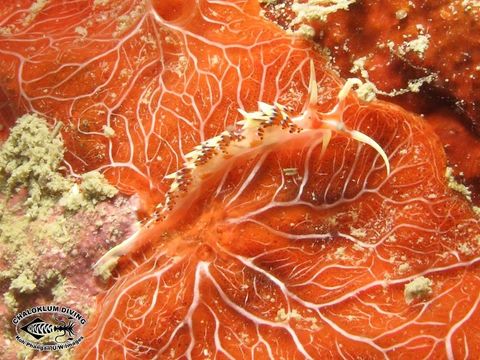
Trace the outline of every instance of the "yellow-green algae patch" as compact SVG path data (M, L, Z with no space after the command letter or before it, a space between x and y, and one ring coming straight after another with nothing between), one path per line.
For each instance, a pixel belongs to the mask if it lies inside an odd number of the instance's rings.
M101 227L109 223L111 241L115 241L112 229L116 230L116 221L105 213L105 208L96 207L100 203L117 195L117 189L108 183L100 172L95 171L89 172L78 177L63 173L64 143L60 133L61 122L52 127L40 116L33 114L27 114L18 119L8 138L0 148L0 285L7 290L0 299L12 315L36 298L50 299L54 302L74 306L86 316L91 312L90 305L70 298L69 293L75 288L63 274L66 265L72 259L90 254L77 254L78 239L85 237L84 225L77 220L79 216L94 219L98 222L104 217ZM15 343L5 319L0 330L3 334L4 344ZM27 349L18 349L18 358L30 358L34 354ZM70 359L71 355L69 351L55 353L54 358L61 359Z
M81 176L81 181L80 185L74 184L71 187L68 192L65 193L60 200L60 204L70 211L77 211L81 209L90 210L99 202L104 201L115 196L119 190L107 183L102 174L96 171L91 171Z
M468 187L463 184L458 182L455 177L454 170L450 167L446 167L445 175L448 187L462 195L470 204L473 212L477 217L480 217L480 207L473 205L472 198L472 193Z
M0 201L0 263L6 264L0 272L0 284L5 284L8 290L3 296L3 302L12 311L16 311L20 300L23 296L37 292L47 288L51 290L54 298L61 294L65 281L57 270L37 271L42 264L38 264L39 258L46 255L57 256L66 256L73 250L77 240L76 234L81 230L79 222L68 220L78 212L93 212L97 203L113 197L118 193L115 187L111 186L99 172L84 173L79 180L61 172L64 153L64 144L60 134L61 122L51 128L44 119L34 114L27 114L18 119L7 140L0 148L0 198L4 201Z
M330 14L334 13L340 10L348 10L349 6L355 3L357 0L335 0L327 1L309 0L304 3L298 3L296 2L292 4L292 9L297 15L293 22L294 24L299 23L305 20L319 20L325 22Z
M445 176L447 180L447 184L449 188L463 195L467 200L471 202L471 191L464 185L456 181L453 169L449 167L447 167L445 172Z
M28 197L25 203L27 207L27 215L33 218L37 217L45 207L50 208L59 196L70 189L72 185L72 181L63 176L58 170L63 159L64 151L63 140L59 134L60 122L52 131L43 119L33 115L25 115L18 120L8 139L2 146L0 150L0 188L9 197L14 190L24 186L28 191Z
M423 300L432 294L433 290L432 289L433 282L428 278L421 276L411 281L405 285L404 292L404 296L406 304L411 304L415 300Z

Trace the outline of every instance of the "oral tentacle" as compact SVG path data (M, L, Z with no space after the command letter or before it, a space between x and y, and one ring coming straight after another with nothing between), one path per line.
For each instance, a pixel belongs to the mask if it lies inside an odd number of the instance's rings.
M375 140L363 133L359 131L355 130L347 130L347 133L349 133L353 139L370 146L377 151L377 152L382 158L385 164L386 168L387 176L390 175L391 170L390 165L390 163L387 155L383 149Z

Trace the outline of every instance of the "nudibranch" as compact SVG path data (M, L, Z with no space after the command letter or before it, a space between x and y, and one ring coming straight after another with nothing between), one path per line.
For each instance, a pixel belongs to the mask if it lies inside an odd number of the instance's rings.
M166 176L165 180L171 181L170 188L166 194L164 203L158 205L151 217L144 225L148 227L159 221L168 221L171 214L192 202L196 195L201 190L202 184L208 177L223 170L232 162L240 157L252 157L293 140L311 141L317 139L322 138L322 150L320 156L324 154L330 142L333 132L338 132L357 141L373 148L383 160L387 176L390 175L390 162L386 153L376 141L361 131L347 128L343 120L347 97L354 86L358 85L357 81L351 79L347 80L337 96L337 102L329 112L325 113L321 112L318 107L318 85L313 61L310 60L310 77L306 101L301 113L295 116L289 107L276 103L272 105L259 101L257 111L251 112L239 109L242 119L236 123L236 128L232 130L227 130L201 143L183 157L186 161L180 169ZM129 238L106 253L94 266L98 269L115 266L119 257L127 253L134 245L140 230Z

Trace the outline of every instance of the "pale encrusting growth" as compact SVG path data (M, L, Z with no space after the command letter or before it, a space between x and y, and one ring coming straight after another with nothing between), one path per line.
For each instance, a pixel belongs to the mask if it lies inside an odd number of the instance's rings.
M93 303L93 291L92 272L89 265L86 269L80 269L88 262L92 263L100 254L132 231L131 224L135 223L135 210L128 200L121 197L111 200L118 192L116 188L108 183L101 173L93 171L81 175L79 179L64 172L64 144L60 132L61 122L51 127L45 119L35 114L27 114L18 119L15 126L11 128L10 135L0 148L0 286L7 290L1 294L0 303L12 315L27 301L35 303L51 292L53 301L63 302L66 298L86 314ZM85 272L84 290L77 294L78 285L70 272L72 264L76 264L77 272Z
M58 204L65 206L65 208L71 211L77 211L81 209L86 209L90 208L99 202L112 198L118 193L118 190L114 187L106 182L102 174L96 171L92 171L84 174L81 177L82 181L79 186L77 184L73 184L68 193L64 194Z
M370 79L369 72L366 67L367 62L371 56L363 56L353 61L353 65L350 71L353 74L358 74L360 78L353 78L346 80L351 83L356 87L355 91L358 97L364 101L369 102L375 100L377 95L380 95L388 97L394 97L408 93L419 93L423 85L431 83L437 79L437 74L431 74L421 77L409 80L407 84L404 88L389 90L391 91L384 91L378 88ZM401 52L404 56L407 52L406 49L412 50L413 48L408 47L403 50L398 50L399 55ZM395 54L393 41L389 46L391 53ZM424 47L421 52L421 59L427 47Z
M428 49L430 45L430 35L425 33L425 29L423 25L417 23L417 29L419 33L417 38L411 40L405 41L400 45L398 49L398 54L403 57L409 53L413 53L417 55L421 59L425 58L425 53Z
M61 124L59 122L53 132L47 125L45 120L33 114L28 114L18 119L16 126L12 129L9 138L2 146L0 150L0 185L4 192L11 194L16 189L23 186L28 190L29 196L25 204L29 207L27 214L33 218L37 217L45 203L52 205L56 198L69 190L72 183L58 171L62 162L64 153L63 141L59 135Z
M298 29L292 32L293 31L288 31L286 32L291 33L294 35L301 36L310 39L314 37L315 35L315 29L311 26L305 24L301 24Z
M110 0L94 0L94 8L98 7L105 6L109 3Z
M103 132L106 137L111 138L115 136L115 131L112 127L104 125L102 129L103 129Z
M421 34L416 37L418 38L402 43L398 50L400 55L405 55L412 52L416 54L419 58L423 59L428 48L429 47L430 37L429 35Z
M60 200L65 207L70 210L78 210L82 207L87 208L96 202L112 198L118 191L106 181L100 173L94 172L82 175L83 182L81 183L79 192L76 179L65 175L60 171L64 154L64 145L60 133L62 123L57 123L54 129L50 129L45 120L34 114L27 114L18 119L16 126L12 128L10 136L0 149L0 187L8 197L16 190L24 187L28 192L29 198L24 202L28 209L26 214L33 219L39 216L46 216L51 207ZM79 202L73 195L77 195L88 200Z
M128 13L120 16L117 21L117 25L116 30L113 34L114 37L118 37L125 32L134 25L137 20L145 13L145 7L146 9L145 1L143 1L139 4ZM101 1L100 4L102 5L106 5L105 1Z
M77 26L74 31L78 34L83 37L86 37L88 35L88 31L85 27L79 26Z
M28 26L37 16L45 7L48 4L49 0L36 0L30 7L29 11L26 17L24 18L23 23L24 26Z
M294 24L299 23L305 20L315 20L326 21L328 16L329 15L336 12L340 10L348 10L349 6L355 3L357 0L310 0L305 3L295 2L297 3L292 4L292 9L297 15L293 22Z
M421 276L417 277L417 278L405 285L404 294L406 304L410 304L416 300L424 300L430 296L433 292L432 288L433 282L428 278Z
M464 196L467 200L471 202L472 198L471 197L472 193L471 192L465 185L458 182L456 180L454 176L453 170L451 167L447 167L445 173L445 175L447 182L449 188L459 193Z

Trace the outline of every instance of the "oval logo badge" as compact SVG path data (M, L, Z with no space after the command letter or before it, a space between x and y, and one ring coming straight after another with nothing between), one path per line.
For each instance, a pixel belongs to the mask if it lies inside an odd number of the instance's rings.
M20 343L33 349L40 351L54 351L72 348L77 345L83 340L82 329L87 321L80 313L67 307L55 305L46 305L29 308L19 313L11 320L16 329L16 340Z

